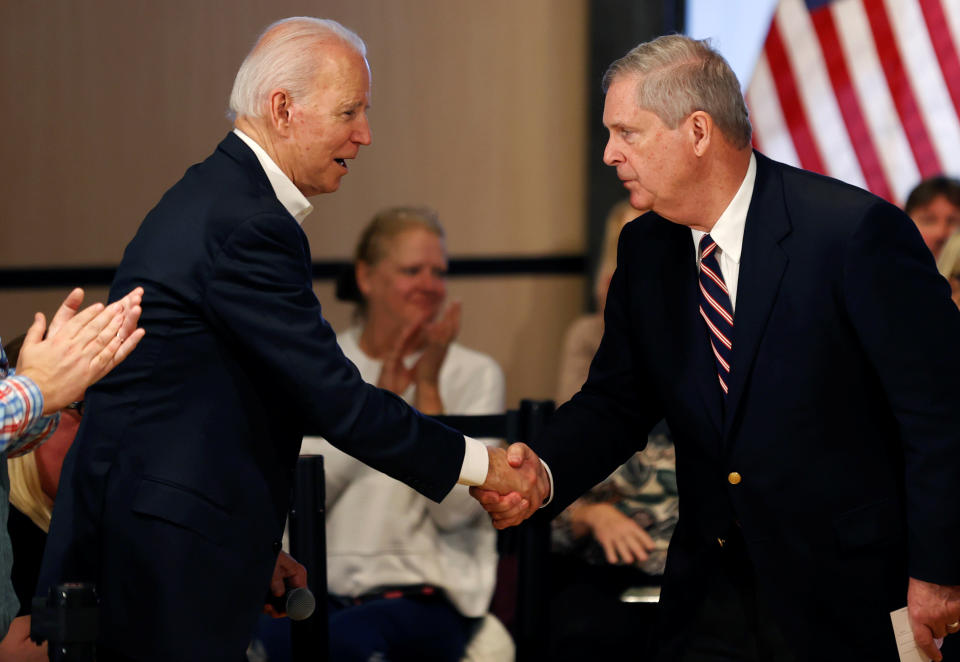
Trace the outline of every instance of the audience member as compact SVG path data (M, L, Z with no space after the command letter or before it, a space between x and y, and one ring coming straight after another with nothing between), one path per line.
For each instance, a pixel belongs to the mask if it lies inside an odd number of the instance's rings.
M909 194L904 207L905 211L916 224L927 246L933 254L935 259L939 259L942 250L949 237L960 228L960 179L939 175L922 180Z
M485 616L493 592L496 570L495 532L484 511L463 486L456 486L439 505L400 482L344 454L322 439L307 437L300 452L323 454L326 474L327 529L331 654L334 660L365 662L373 659L458 661L480 617ZM365 380L396 393L425 413L486 414L504 411L504 375L494 359L456 343L460 325L460 303L445 306L447 261L443 231L434 212L424 208L392 208L377 214L361 235L354 259L358 304L357 324L336 336L339 344ZM340 287L341 297L350 289Z
M644 619L635 606L621 601L621 594L634 587L658 584L664 568L667 546L678 517L674 448L666 425L662 423L649 435L647 446L553 520L552 593L550 609L550 660L579 660L592 655L606 660L632 655L652 625L652 618ZM590 362L600 344L603 329L602 314L611 277L616 266L618 236L626 223L641 214L624 200L613 207L608 215L603 248L596 278L597 314L586 315L575 321L568 332L561 361L557 403L566 402L586 380Z
M46 659L45 649L29 641L29 618L18 617L18 593L11 579L13 568L13 552L8 527L10 481L7 471L7 458L21 456L37 448L63 423L59 410L83 395L87 387L108 372L128 355L144 335L143 329L137 329L142 291L138 288L110 306L95 304L80 312L84 292L78 288L69 294L47 327L45 316L38 312L26 335L10 345L17 353L9 360L5 350L0 349L0 481L0 626L0 660ZM41 550L21 555L21 564L39 563ZM15 375L12 366L18 362L20 372ZM20 597L19 602L30 602Z
M951 288L953 301L960 307L960 232L952 236L946 243L940 256L938 263L938 268L941 274L949 281Z

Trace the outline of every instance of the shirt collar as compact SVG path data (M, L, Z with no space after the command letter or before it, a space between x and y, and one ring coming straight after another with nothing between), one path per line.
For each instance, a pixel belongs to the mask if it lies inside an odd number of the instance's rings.
M714 225L709 234L725 255L738 265L740 260L746 219L752 197L756 176L756 159L755 154L751 153L748 169L742 182L737 192ZM698 230L692 230L695 245L699 246L699 241L705 233Z
M298 223L302 224L304 220L312 211L313 207L305 196L298 190L294 184L276 164L261 146L239 129L234 128L233 132L251 148L261 165L279 201Z

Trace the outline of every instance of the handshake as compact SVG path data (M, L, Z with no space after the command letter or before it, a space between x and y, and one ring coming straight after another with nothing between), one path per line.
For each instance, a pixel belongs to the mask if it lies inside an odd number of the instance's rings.
M498 530L519 524L536 512L550 495L550 483L546 469L535 452L523 443L514 443L506 449L488 447L489 465L487 477L482 485L469 488L471 495L476 498L490 515L494 525Z

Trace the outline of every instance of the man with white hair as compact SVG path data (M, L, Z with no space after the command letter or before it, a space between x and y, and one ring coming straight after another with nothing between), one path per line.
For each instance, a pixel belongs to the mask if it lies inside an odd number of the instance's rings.
M680 517L670 544L663 583L655 660L666 662L801 662L827 660L897 661L898 654L890 612L907 606L916 644L935 660L941 659L933 639L960 631L960 369L960 316L913 222L896 207L854 186L771 161L751 148L751 126L738 82L725 60L706 43L673 34L639 45L607 69L603 121L609 132L603 161L615 169L636 209L652 209L623 228L606 305L604 336L581 391L557 411L535 449L551 468L555 490L544 516L555 514L644 445L650 427L665 417L676 445ZM511 501L479 493L500 528L517 521Z
M273 24L263 34L239 69L231 99L236 126L207 160L190 168L147 216L125 253L112 288L115 293L140 285L151 305L141 321L148 334L135 356L88 395L85 421L65 465L38 592L61 580L95 580L101 598L99 660L241 660L267 593L305 584L305 569L279 549L301 437L313 433L438 501L458 482L521 490L527 504L542 502L542 467L529 461L517 473L507 465L507 455L420 416L397 396L364 383L354 365L345 359L312 291L311 252L300 224L312 209L306 196L336 191L351 159L372 140L367 116L371 81L362 40L335 22L299 16Z

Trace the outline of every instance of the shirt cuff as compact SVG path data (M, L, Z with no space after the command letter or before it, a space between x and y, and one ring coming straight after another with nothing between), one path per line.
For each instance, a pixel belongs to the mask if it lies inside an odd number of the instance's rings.
M11 375L3 379L5 396L13 400L13 406L8 409L8 415L11 415L12 421L4 421L4 430L8 427L16 427L15 435L23 434L28 428L41 418L44 404L44 398L40 389L33 380L25 376Z
M550 469L546 462L541 459L541 463L545 470L548 476L549 488L550 488L548 497L544 501L540 507L543 508L550 504L553 498L554 492L554 480Z
M486 481L489 465L489 458L487 447L481 442L468 436L464 436L465 444L465 453L458 483L463 485L474 486L480 486Z

